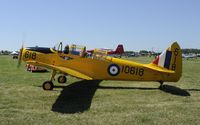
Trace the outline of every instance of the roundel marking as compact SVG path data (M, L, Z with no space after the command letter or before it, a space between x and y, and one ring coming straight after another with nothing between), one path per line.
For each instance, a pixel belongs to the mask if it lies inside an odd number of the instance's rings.
M107 70L109 74L109 75L113 76L117 76L118 75L120 71L120 67L119 66L115 64L111 64L111 66L110 64Z

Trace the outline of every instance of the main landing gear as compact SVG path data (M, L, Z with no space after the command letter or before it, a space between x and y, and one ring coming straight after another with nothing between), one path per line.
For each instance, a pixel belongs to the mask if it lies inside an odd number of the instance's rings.
M57 71L53 70L51 78L51 80L47 81L44 82L42 87L43 87L44 90L53 90L54 86L53 82L51 82L55 80L54 76L55 78L56 72ZM58 82L61 83L65 83L67 80L66 76L62 75L58 77Z
M64 75L62 75L58 77L58 82L61 83L66 83L67 79Z
M54 86L53 82L51 81L46 81L42 84L44 85L42 86L44 90L53 90Z

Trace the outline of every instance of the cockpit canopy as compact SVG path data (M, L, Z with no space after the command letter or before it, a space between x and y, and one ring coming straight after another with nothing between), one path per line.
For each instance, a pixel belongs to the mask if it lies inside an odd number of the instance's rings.
M84 53L86 53L86 47L84 46L73 44L69 46L70 45L66 45L64 48L62 42L60 42L56 44L53 48L53 50L58 52L59 53L71 54L76 55L80 55Z
M63 48L62 42L60 42L56 44L53 48L53 50L58 52L62 52Z

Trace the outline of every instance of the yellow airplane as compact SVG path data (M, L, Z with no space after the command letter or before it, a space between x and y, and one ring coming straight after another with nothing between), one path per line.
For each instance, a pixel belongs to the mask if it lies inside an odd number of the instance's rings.
M177 82L180 78L182 74L182 56L181 58L182 53L180 48L177 42L174 42L171 46L164 51L158 56L149 64L143 64L131 61L121 59L107 56L105 51L95 50L92 56L87 56L86 51L86 47L82 46L73 45L69 46L67 45L63 51L62 48L62 43L59 43L58 47L51 48L37 47L31 47L21 48L19 58L19 66L22 60L29 64L45 67L53 70L50 80L43 83L43 90L52 90L54 87L53 81L56 74L64 74L58 77L58 83L65 83L67 79L66 78L67 75L73 76L81 79L88 80L113 80L136 81L152 81L159 82L162 86L163 82Z

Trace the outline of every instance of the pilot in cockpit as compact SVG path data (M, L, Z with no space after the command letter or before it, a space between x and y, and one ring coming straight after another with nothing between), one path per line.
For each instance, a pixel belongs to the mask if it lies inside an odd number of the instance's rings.
M69 54L69 45L66 45L63 51L65 55L66 54Z

